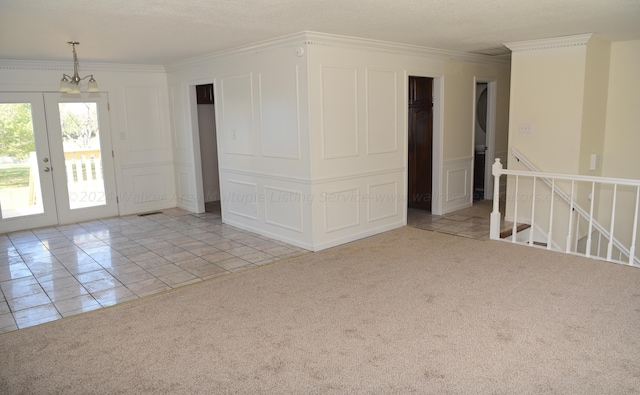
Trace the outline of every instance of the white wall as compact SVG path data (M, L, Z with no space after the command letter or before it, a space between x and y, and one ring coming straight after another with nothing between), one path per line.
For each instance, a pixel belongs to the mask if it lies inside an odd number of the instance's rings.
M611 46L611 56L609 78L606 123L606 127L604 139L604 151L602 161L602 175L607 177L624 178L636 180L640 180L640 157L637 152L640 145L640 91L640 40L615 42ZM632 209L618 211L615 221L615 235L625 243L631 243L631 232L634 222L638 225L638 218L634 218L634 213ZM629 188L624 188L618 191L618 202L625 207L634 207L637 191ZM603 222L608 225L610 216L610 207L601 207ZM635 240L637 256L640 256L640 230Z
M574 174L578 174L583 111L587 42L587 36L578 44L566 43L561 40L557 43L543 40L524 43L520 45L508 44L513 51L512 57L511 88L509 126L509 146L517 149L543 171ZM528 132L520 132L523 126L529 126ZM509 162L513 163L513 158L510 153Z
M174 118L174 154L176 158L179 206L192 211L200 211L203 203L202 177L200 171L199 143L195 137L194 119L195 91L193 86L203 83L214 83L214 89L223 222L254 231L306 248L312 249L311 220L311 205L307 198L311 195L309 154L306 56L297 56L296 49L306 47L302 39L296 37L275 42L268 48L260 46L259 50L240 50L191 60L170 66L169 80Z
M102 94L108 95L110 106L110 131L114 155L116 181L119 200L119 211L121 215L144 212L176 206L173 160L166 74L162 66L124 65L82 63L81 75L94 74ZM9 92L57 92L62 73L72 73L73 67L72 63L0 60L0 91Z
M638 156L638 148L640 146L640 86L640 39L635 41L613 42L611 48L611 56L609 78L606 124L606 129L604 141L603 175L611 177L640 179L640 156Z
M476 120L475 111L475 97L476 81L491 81L495 90L496 97L495 118L491 120L495 125L495 134L494 149L487 152L486 161L493 162L494 156L503 158L507 146L509 107L509 90L510 68L506 65L488 63L466 62L448 60L445 64L444 84L443 145L443 163L442 187L439 198L442 202L442 214L472 206L473 192L474 129Z
M193 137L193 85L209 81L215 84L216 108L224 222L283 240L313 250L325 248L406 224L407 100L408 75L434 77L434 140L436 211L450 210L461 200L463 205L471 205L472 194L467 185L470 179L473 150L473 92L475 75L484 75L500 80L501 86L508 86L509 64L484 57L307 32L228 52L169 65L169 81L173 105L178 186L181 207L196 210L200 207L197 144ZM449 169L460 160L462 154L465 177L459 178ZM462 123L457 120L460 113L469 115ZM441 199L446 187L451 199ZM499 113L506 119L506 111L503 107Z

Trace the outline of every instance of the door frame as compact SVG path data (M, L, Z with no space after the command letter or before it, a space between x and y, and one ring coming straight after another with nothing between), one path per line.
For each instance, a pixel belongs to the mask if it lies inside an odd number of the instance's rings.
M74 223L119 215L119 208L113 152L113 148L110 121L109 101L107 92L75 95L64 94L57 92L45 91L23 92L0 91L4 102L32 102L32 114L34 134L40 134L36 139L36 147L45 213L26 217L9 218L1 221L3 232L11 232L47 226L53 226ZM98 121L101 129L100 138L102 156L102 173L105 186L105 199L108 204L71 210L69 206L67 190L66 181L66 170L55 172L59 168L65 169L64 153L62 151L62 140L57 142L51 139L53 129L60 131L59 121L58 103L83 101L96 102L98 109ZM44 170L45 166L54 170L50 172ZM40 162L44 158L49 158L47 163ZM41 145L46 141L46 148ZM42 143L38 147L38 140Z
M220 181L220 149L218 127L217 129L218 115L217 107L218 100L215 99L216 85L216 78L211 79L206 79L192 80L185 84L188 91L187 101L189 117L189 126L191 130L192 142L193 166L195 177L196 207L196 213L205 213L205 202L200 141L198 114L198 110L196 86L200 85L213 84L214 104L214 110L216 126L216 141L218 156L218 172ZM221 207L224 203L222 197L223 196L222 185L220 182L220 201Z
M100 129L99 133L103 180L105 192L105 205L71 209L69 202L69 195L66 172L53 171L56 196L56 206L58 214L58 224L63 225L119 215L119 206L115 175L114 156L112 147L108 96L107 92L93 93L84 93L71 95L62 93L42 92L47 116L47 132L49 139L51 166L66 168L62 138L51 139L51 133L61 132L60 119L58 108L58 103L73 103L92 102L96 103L98 122ZM88 195L80 198L92 199Z
M487 111L486 134L486 143L484 177L484 200L493 200L493 186L492 165L495 159L496 110L497 100L497 78L493 77L482 77L474 76L473 81L473 103L471 135L471 148L472 158L475 158L475 128L477 116L477 101L476 99L478 83L487 83ZM470 177L469 191L473 191L473 177ZM475 163L472 159L472 165L471 174L474 174L475 168ZM470 194L470 203L473 204L473 194Z
M0 223L2 226L0 233L18 231L40 227L58 225L58 219L53 180L53 173L44 169L51 167L50 145L48 136L45 104L43 92L0 92L0 102L5 103L31 103L32 120L35 148L40 186L43 203L43 212L26 216L12 217L2 219L0 213ZM48 162L44 163L42 160L46 158Z
M433 79L433 114L432 159L432 190L431 213L434 215L442 215L443 209L442 186L443 152L443 108L442 99L444 96L444 75L435 73L426 73L423 71L411 71L405 70L404 77L404 93L403 102L405 143L404 146L404 163L405 171L404 178L406 183L404 192L407 199L405 203L408 203L408 130L409 126L408 111L409 77L424 77ZM404 220L406 224L408 207L404 203Z

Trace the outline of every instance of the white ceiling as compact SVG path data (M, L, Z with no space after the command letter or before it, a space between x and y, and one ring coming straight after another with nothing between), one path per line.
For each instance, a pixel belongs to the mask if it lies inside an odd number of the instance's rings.
M220 51L306 30L466 52L479 52L500 47L503 43L587 33L592 33L612 41L640 39L640 0L182 0L0 0L0 58L30 60L71 60L71 52L66 41L79 41L78 54L81 61L142 64L166 64L191 57Z

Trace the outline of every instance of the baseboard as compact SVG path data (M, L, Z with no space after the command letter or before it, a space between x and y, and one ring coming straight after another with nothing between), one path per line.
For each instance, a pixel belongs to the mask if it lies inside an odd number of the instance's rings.
M388 225L383 226L378 228L366 230L366 231L345 237L317 244L314 246L313 251L315 252L347 243L364 238L368 237L402 227L407 224L403 222L399 222Z
M226 219L223 215L222 222L225 224L247 231L251 232L280 241L284 242L291 245L311 251L314 251L313 246L309 243L294 239L267 231L249 226L245 224L231 220Z

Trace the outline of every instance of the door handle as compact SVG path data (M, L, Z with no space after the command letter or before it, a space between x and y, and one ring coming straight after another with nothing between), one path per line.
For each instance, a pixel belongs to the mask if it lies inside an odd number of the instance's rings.
M43 172L49 172L50 170L50 168L49 167L45 167L43 170L45 171Z

